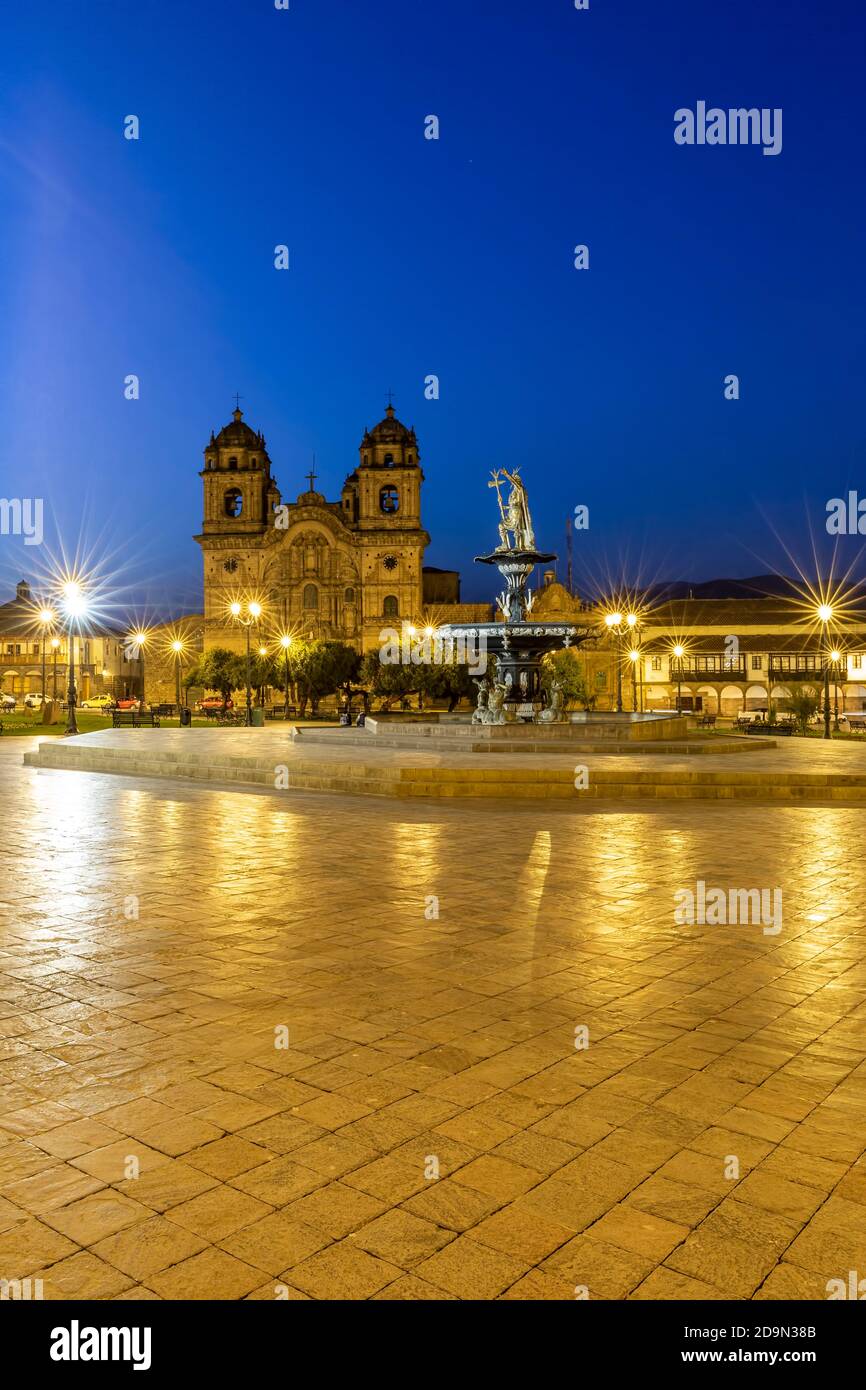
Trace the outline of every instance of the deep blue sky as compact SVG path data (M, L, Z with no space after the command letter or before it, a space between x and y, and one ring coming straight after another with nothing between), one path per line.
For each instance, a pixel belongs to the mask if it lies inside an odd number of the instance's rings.
M772 528L805 560L809 527L823 533L825 499L866 483L864 461L864 9L859 0L593 0L587 13L562 0L294 0L284 13L269 0L49 0L25 6L6 1L0 67L0 386L3 426L0 496L45 496L51 545L85 539L117 556L136 601L177 610L198 603L201 448L229 416L237 389L250 424L263 428L284 496L295 499L315 451L322 489L336 499L365 427L380 418L391 386L399 416L420 433L429 563L462 568L466 595L488 596L491 580L470 559L497 539L487 470L521 464L542 543L563 553L564 520L578 502L590 505L590 531L577 540L579 571L614 572L624 557L633 578L701 578L787 567ZM711 105L783 107L783 149L680 147L673 140L673 111L703 99ZM0 587L35 567L34 550L0 538ZM274 244L290 245L292 270L273 270ZM572 247L590 245L590 272L572 269ZM123 377L141 376L141 401L124 401ZM441 376L441 400L423 400L425 374ZM724 401L723 377L740 375L741 400ZM141 140L123 139L123 116L140 116ZM423 139L424 116L440 116L441 140Z

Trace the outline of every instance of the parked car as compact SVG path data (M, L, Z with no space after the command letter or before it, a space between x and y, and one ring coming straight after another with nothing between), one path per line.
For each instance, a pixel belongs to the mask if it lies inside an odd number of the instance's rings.
M23 703L25 707L30 709L41 708L44 696L38 692L30 692L24 696Z
M111 710L115 704L114 698L107 694L98 694L88 698L82 702L81 709Z
M209 695L204 697L196 703L196 708L201 711L214 710L218 710L223 708L223 698L218 695ZM233 702L231 698L228 698L225 703L225 707L230 710L233 708Z
M6 693L0 695L0 711L7 712L15 711L17 704L16 696Z
M140 708L140 700L136 697L122 697L116 700L115 707L119 710L136 710Z

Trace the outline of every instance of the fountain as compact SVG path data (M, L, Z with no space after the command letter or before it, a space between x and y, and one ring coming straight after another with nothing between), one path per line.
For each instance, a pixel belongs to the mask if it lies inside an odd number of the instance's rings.
M541 664L544 656L553 651L575 647L597 635L590 625L559 621L532 621L532 596L526 586L536 564L556 561L556 555L537 550L526 490L517 467L511 473L506 468L494 470L488 486L495 489L500 510L499 545L492 553L475 557L477 563L495 566L505 582L497 601L503 620L486 624L450 624L442 627L437 635L448 649L472 647L495 658L496 671L474 681L479 691L472 723L498 726L510 722L533 723L565 722L559 683L552 681L549 702L542 687ZM511 486L507 501L501 496L505 482Z

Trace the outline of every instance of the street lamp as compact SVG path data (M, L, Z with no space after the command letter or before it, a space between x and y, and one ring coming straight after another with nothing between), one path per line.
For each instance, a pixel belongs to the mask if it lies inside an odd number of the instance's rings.
M152 634L146 629L139 629L130 634L129 643L136 648L140 666L140 712L144 712L145 704L145 656L146 646Z
M824 728L823 739L831 739L830 722L829 676L829 666L825 654L823 664L824 708L823 712L824 722ZM833 609L831 605L822 602L817 609L817 616L824 629L824 640L826 644L827 627L833 616Z
M178 712L179 724L181 717L180 671L181 667L181 659L184 648L183 640L175 639L170 643L170 647L175 657L175 669L176 701Z
M629 653L629 658L632 668L633 712L638 713L637 680L638 664L640 660L640 651L636 649L632 649Z
M55 621L55 613L49 608L43 606L38 615L38 619L41 629L41 658L42 678L41 685L43 710L46 700L46 640L47 628Z
M677 671L677 700L676 711L678 715L682 713L681 683L682 679L682 667L678 664ZM685 654L685 648L680 644L676 644L673 648L673 655L679 664Z
M73 736L79 733L76 718L76 699L74 638L76 625L80 625L87 612L88 603L83 583L77 579L68 579L61 585L61 604L67 618L69 651L68 669L67 720L64 736Z
M52 698L55 702L57 698L57 660L58 650L60 646L60 641L57 637L53 637L50 644L52 649L53 681L53 688Z
M250 634L251 628L260 618L262 611L262 605L255 601L248 602L246 606L246 616L244 616L243 604L236 601L231 603L229 610L231 617L245 627L246 631L246 716L245 723L248 728L252 723L251 695L250 650Z
M289 649L292 642L292 638L289 634L283 633L279 639L279 643L283 650L285 667L284 673L285 685L284 718L288 721L289 699Z
M839 732L838 684L839 674L839 667L842 655L839 650L835 650L830 653L830 658L836 669L834 673L834 717L833 722L834 732Z
M618 609L605 615L605 624L612 637L616 639L617 647L617 681L616 708L618 713L622 713L623 709L622 690L622 670L624 659L624 644L627 638L634 640L639 619L635 612L629 612L624 616ZM636 673L633 669L633 681ZM629 660L633 659L629 653Z
M621 648L618 648L616 664L617 681L616 694L616 709L618 713L622 713L622 678L621 665L622 655ZM617 611L606 615L605 622L609 631L619 639L623 620L622 614Z

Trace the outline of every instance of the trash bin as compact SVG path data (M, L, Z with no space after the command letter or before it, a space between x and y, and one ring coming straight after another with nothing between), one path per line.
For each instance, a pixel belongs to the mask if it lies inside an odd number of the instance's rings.
M256 706L252 708L251 715L251 723L253 727L264 727L264 709L260 706Z
M180 727L190 727L192 718L191 709L188 707L181 707L180 712Z

